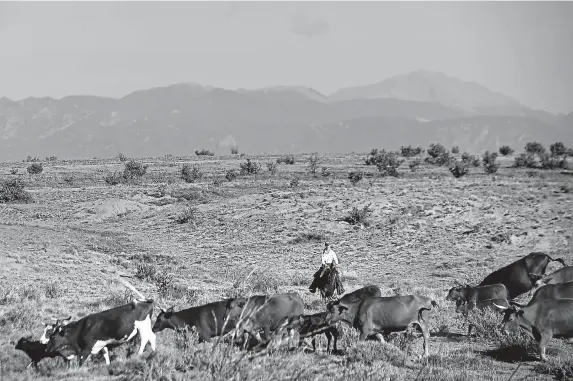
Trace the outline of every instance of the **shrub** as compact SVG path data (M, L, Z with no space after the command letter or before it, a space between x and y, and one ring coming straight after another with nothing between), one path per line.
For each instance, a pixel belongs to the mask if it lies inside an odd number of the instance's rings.
M451 164L450 162L449 170L455 178L459 178L464 176L465 175L469 172L468 164L467 162L455 160Z
M539 163L541 169L555 169L560 168L564 169L568 168L567 161L565 157L559 157L551 155L550 155L546 153L544 154L539 155L540 163L540 165Z
M545 153L545 149L541 143L537 142L530 142L525 145L525 150L527 153L536 154L541 154Z
M348 177L350 181L354 186L363 179L363 173L361 172L350 172L348 176Z
M536 161L534 155L530 153L522 153L517 157L515 158L514 162L513 167L518 168L520 167L533 168L536 166Z
M200 180L203 176L203 174L200 169L198 165L191 166L190 164L184 164L182 168L181 169L181 177L185 182L189 183L193 183Z
M459 148L456 144L456 146L453 146L451 150L451 153L454 154L459 154Z
M30 174L38 174L42 172L43 171L43 167L41 163L34 163L27 167L27 172Z
M292 187L297 187L300 183L300 179L297 177L295 177L291 179L289 184L291 188Z
M196 219L197 209L193 207L188 207L181 213L177 216L176 221L177 223L182 224L187 223Z
M231 147L230 151L232 155L235 155L239 153L239 150L237 146L232 146L234 147Z
M279 164L283 163L286 164L291 165L295 164L295 159L294 155L288 155L281 158L277 158L277 163Z
M309 157L308 164L308 169L310 173L316 173L317 167L318 169L319 160L319 156L317 155L313 155Z
M332 173L329 169L329 168L325 166L323 167L322 167L321 171L321 175L324 177L328 177L332 175Z
M54 281L49 283L45 286L45 295L47 298L54 299L62 297L65 294L61 287L59 282Z
M222 178L218 177L212 180L214 181L212 182L213 186L217 187L222 185L224 181Z
M122 174L116 171L115 171L112 173L107 174L104 178L105 182L110 185L117 185L121 183L123 179L123 178Z
M387 152L384 150L378 152L378 150L373 150L370 157L366 159L368 165L372 164L376 165L380 174L385 176L387 175L391 176L398 177L399 174L397 170L398 168L404 161L403 159L400 159L398 154L394 152Z
M214 156L214 153L206 149L202 149L201 151L197 151L196 149L195 154L198 156Z
M428 150L427 149L427 154L432 158L438 158L443 155L447 153L447 151L444 146L439 143L435 144L431 143Z
M33 201L31 194L24 189L24 185L21 180L16 178L4 181L0 188L0 203L29 203Z
M133 179L140 178L146 173L148 166L136 161L132 159L123 165L125 165L123 175L124 179L129 180Z
M10 170L10 174L15 175L18 173L18 169L17 168L13 168Z
M413 157L418 155L422 153L422 151L421 147L412 148L410 144L408 147L402 146L400 150L401 150L401 155L404 157Z
M506 145L502 146L501 146L499 150L499 153L504 156L510 155L515 152L514 151L510 146Z
M71 174L66 174L63 178L64 182L68 184L68 185L72 185L74 181L75 180L73 175Z
M255 174L259 173L261 169L261 165L259 163L255 162L250 159L246 159L246 162L240 164L240 171L241 175L246 175Z
M497 157L497 153L495 152L489 153L491 152L487 151L483 154L482 160L483 166L486 173L491 174L496 173L498 169L499 165L496 161Z
M128 160L128 159L123 153L119 153L117 158L118 158L120 162L124 162Z
M149 281L153 280L157 272L157 269L155 264L141 261L136 263L136 270L135 277L140 280L145 280Z
M343 220L352 225L361 224L368 226L369 223L367 218L371 215L372 211L370 208L371 203L360 209L354 206L350 213Z
M272 175L276 174L277 170L278 170L278 166L276 162L268 162L267 161L266 166L268 170Z
M409 167L412 172L414 172L418 169L421 164L421 162L420 158L417 158L415 159L409 163Z
M237 176L237 172L235 170L231 169L230 169L228 170L227 170L225 175L225 179L230 182L231 181L235 180Z
M568 150L562 142L557 142L555 143L550 145L550 151L553 156L563 156L568 154Z

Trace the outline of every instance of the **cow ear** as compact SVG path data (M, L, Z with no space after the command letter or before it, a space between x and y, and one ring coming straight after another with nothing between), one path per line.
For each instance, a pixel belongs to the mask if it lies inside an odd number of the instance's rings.
M168 313L172 313L174 310L174 306L172 306L168 308L166 312Z
M348 307L340 305L339 304L338 310L339 308L339 313L341 313L345 311L346 310L348 310Z

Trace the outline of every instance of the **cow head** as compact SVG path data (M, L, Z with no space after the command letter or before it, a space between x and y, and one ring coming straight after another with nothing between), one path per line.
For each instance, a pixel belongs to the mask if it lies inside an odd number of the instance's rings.
M247 298L240 297L242 298L232 298L227 301L224 317L224 319L235 320L239 318L244 308L247 303Z
M459 299L465 300L467 299L467 295L468 289L471 287L468 285L462 286L461 284L450 289L445 299L448 301L456 301Z
M341 303L339 299L338 301L329 302L327 305L327 312L325 320L327 324L333 324L339 321L343 320L350 321L348 313L349 308Z
M19 339L15 346L15 349L20 350L24 350L24 347L26 343L30 342L30 339L25 337L23 337Z
M68 318L60 320L59 318L53 326L52 331L49 337L46 348L46 352L61 352L65 350L69 346L72 344L72 334L71 330L68 325L64 325L72 318L68 316Z
M504 313L504 317L502 322L503 330L507 335L510 332L514 331L520 327L523 317L524 311L515 305L511 305L508 307L496 303L492 303L496 308L503 313Z
M56 327L59 325L64 325L68 323L71 319L71 316L63 319L55 319L55 323L45 323L45 326L42 335L39 340L41 344L47 344L51 336L54 332Z
M543 279L544 277L544 275L540 274L528 273L529 277L531 281L534 285L535 287L539 287L543 285L544 285Z
M168 310L160 309L160 312L156 319L156 320L152 328L152 332L155 333L159 332L165 329L175 329L178 327L174 324L173 319L174 308L172 305Z
M457 299L456 300L456 313L463 313L467 312L468 308L468 306L466 302L460 298L459 298ZM447 298L446 300L448 300Z

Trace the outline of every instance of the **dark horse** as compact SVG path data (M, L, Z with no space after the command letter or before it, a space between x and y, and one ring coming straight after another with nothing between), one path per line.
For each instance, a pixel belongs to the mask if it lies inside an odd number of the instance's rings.
M329 265L322 271L322 267L315 275L315 277L309 289L313 294L315 289L319 290L322 298L325 300L329 300L333 298L335 294L342 295L345 291L343 287L342 282L340 278L340 274L337 267L333 264ZM321 271L323 276L320 276Z

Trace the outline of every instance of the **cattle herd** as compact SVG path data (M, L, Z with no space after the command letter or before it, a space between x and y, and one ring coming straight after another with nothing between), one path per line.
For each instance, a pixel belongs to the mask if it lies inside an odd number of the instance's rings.
M102 352L106 362L110 363L108 350L131 340L139 333L140 343L138 355L142 354L148 342L156 351L156 334L166 329L178 330L195 327L200 342L209 341L214 337L231 335L233 341L252 348L267 345L274 335L299 335L299 346L307 338L311 338L315 350L314 335L325 334L328 340L327 352L334 338L333 349L337 351L338 332L336 322L344 322L359 331L361 342L372 336L384 342L383 334L405 330L413 324L422 334L425 357L429 354L428 344L429 338L428 314L437 303L427 297L415 295L398 295L382 297L379 286L371 285L360 288L326 304L326 311L305 316L302 297L296 293L289 293L233 298L177 311L161 308L152 299L147 299L125 280L125 285L139 296L130 303L86 316L76 321L71 321L71 317L47 324L39 341L21 338L15 348L26 352L35 367L42 358L61 357L67 360L78 357L80 367L89 356ZM503 328L506 333L521 327L538 342L541 360L546 360L546 345L552 337L573 337L573 267L567 267L562 259L553 259L547 254L534 252L490 274L477 286L457 286L449 290L445 300L456 302L456 310L464 314L473 309L493 308L503 314ZM513 299L537 287L530 301L524 306ZM565 266L551 274L544 275L549 261L559 261ZM157 307L160 311L152 327L152 311Z

